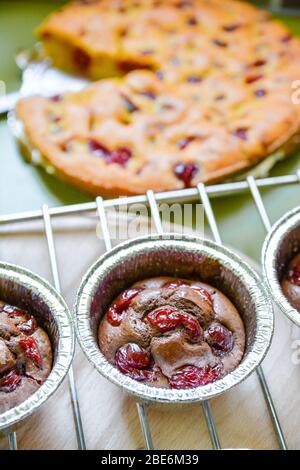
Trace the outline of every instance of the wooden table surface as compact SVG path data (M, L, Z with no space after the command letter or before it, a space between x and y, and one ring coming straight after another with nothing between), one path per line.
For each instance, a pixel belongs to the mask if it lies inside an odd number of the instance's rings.
M143 449L143 441L134 400L127 396L116 387L98 374L77 347L74 365L84 430L88 449ZM278 445L272 427L256 374L253 374L248 380L224 395L212 401L212 409L222 446L226 448L277 449ZM299 365L293 364L292 358L294 341L300 338L300 331L277 310L275 336L269 353L263 365L289 447L295 449L300 447L300 408L299 404L300 374ZM104 250L103 241L96 237L96 229L97 219L94 213L89 215L55 218L53 222L58 261L63 293L71 309L77 288L83 274ZM56 393L35 415L25 421L18 430L18 444L20 449L76 449L76 439L69 396L67 380ZM200 403L179 409L152 406L148 409L150 425L155 447L159 449L210 449L211 445ZM6 261L20 264L51 280L51 274L46 241L44 236L42 222L30 222L0 227L0 258ZM7 448L7 437L0 437L0 449Z
M75 370L87 447L91 449L134 449L144 447L134 401L96 373L77 347ZM0 183L0 214L38 208L45 202L52 206L87 201L89 197L24 162L7 126L5 118L0 119L1 162ZM278 448L256 374L225 395L212 402L213 414L223 447L270 448ZM295 449L300 447L300 417L299 396L300 374L299 365L293 364L292 359L294 341L300 338L300 332L281 313L277 311L275 336L271 349L263 365L289 447ZM55 220L55 235L63 292L71 308L82 275L90 265L104 250L104 244L95 237L96 217L80 217ZM47 14L61 4L61 0L41 1L2 1L0 5L0 27L2 40L0 44L1 68L0 79L4 81L9 92L17 89L20 84L20 75L14 60L15 53L20 47L27 48L34 44L33 30ZM18 430L18 443L20 449L76 449L76 441L67 383L50 400ZM153 407L149 407L149 420L156 448L201 449L210 448L210 442L200 404L187 407L180 411ZM212 202L224 240L258 260L265 232L249 193L236 197L227 197ZM51 274L46 242L41 224L31 223L0 227L0 259L24 265L51 280ZM270 188L262 193L271 221L275 221L287 210L299 204L299 185L283 188ZM273 176L294 172L299 167L300 157L298 152L290 159L277 165L272 172ZM294 32L299 33L299 18L284 18ZM7 448L7 439L0 436L0 449Z

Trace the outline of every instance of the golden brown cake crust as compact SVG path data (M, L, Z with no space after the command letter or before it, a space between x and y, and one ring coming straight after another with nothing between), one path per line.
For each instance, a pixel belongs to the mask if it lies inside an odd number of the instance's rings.
M44 158L43 164L52 167L57 174L90 193L110 196L121 194L140 194L151 188L156 192L193 186L200 182L215 182L254 165L292 140L300 129L300 107L293 104L291 98L292 82L300 77L300 41L292 36L281 23L271 20L269 15L245 3L230 0L142 1L104 1L77 2L52 15L39 29L39 34L44 41L62 41L66 56L71 52L66 69L95 78L105 75L123 75L95 83L83 91L49 99L38 97L23 98L17 105L17 115L24 124L25 131L32 146L40 151ZM139 69L126 74L130 68Z

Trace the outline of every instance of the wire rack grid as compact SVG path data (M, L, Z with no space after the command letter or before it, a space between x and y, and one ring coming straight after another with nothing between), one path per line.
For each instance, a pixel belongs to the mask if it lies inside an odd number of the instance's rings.
M45 204L42 209L0 216L0 224L8 224L22 221L43 220L44 224L44 231L47 243L54 287L60 292L60 277L58 269L53 232L51 221L51 217L83 213L97 210L102 230L106 250L110 250L112 246L106 214L106 209L139 203L148 203L156 230L160 234L163 230L159 212L159 202L173 203L178 202L182 203L199 199L202 203L215 241L222 246L222 240L210 201L210 197L229 195L234 195L249 191L254 201L266 231L270 230L271 224L260 193L260 188L267 188L300 183L300 169L294 174L268 178L254 179L251 175L244 181L206 186L201 182L196 188L159 193L155 194L151 191L144 195L105 200L99 197L93 202L50 208ZM257 373L262 390L270 415L280 448L287 451L287 445L270 391L267 384L262 368L258 367ZM82 423L75 378L72 366L68 374L69 388L78 445L78 449L82 450L86 449L85 437ZM201 402L213 449L221 449L220 441L213 418L209 401ZM137 409L146 448L150 450L154 448L147 416L146 404L137 403ZM268 7L273 12L285 15L298 16L300 12L300 8L287 8L282 0L270 0ZM11 450L17 450L17 437L16 432L10 432L8 436L8 445Z
M46 205L38 210L0 216L0 225L22 221L43 220L44 234L46 238L54 286L60 292L60 276L58 268L52 222L52 218L71 214L78 214L97 210L106 251L111 249L112 245L106 212L107 208L140 203L148 204L157 233L163 233L163 227L160 216L159 203L164 202L172 203L176 202L197 201L202 203L214 240L222 246L222 239L210 200L211 196L236 195L248 191L252 197L266 231L270 231L271 225L260 191L261 188L280 187L293 184L300 184L300 169L295 174L257 179L252 176L243 181L220 184L208 186L202 183L193 188L154 194L150 189L145 195L104 200L99 196L93 202L50 208ZM270 416L280 449L287 450L287 445L276 410L275 405L261 366L256 371L263 394ZM86 449L85 436L81 418L80 406L78 400L75 376L71 366L68 377L69 389L78 446L81 451ZM213 449L217 450L221 449L220 441L213 417L209 400L199 403L202 407L210 438ZM154 447L151 432L147 416L147 403L137 403L137 410L146 449L153 451ZM16 432L10 432L8 436L8 445L11 450L17 450L17 437Z

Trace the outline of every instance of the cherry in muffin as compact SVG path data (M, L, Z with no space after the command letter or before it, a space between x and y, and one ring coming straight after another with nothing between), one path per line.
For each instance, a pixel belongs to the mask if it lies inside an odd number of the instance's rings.
M281 282L281 286L284 293L287 298L294 308L300 312L300 252L295 256L294 256L288 265Z
M116 366L119 371L135 380L156 387L180 389L192 388L208 384L224 376L236 368L243 356L245 347L245 331L243 322L238 312L229 299L217 289L201 282L167 277L157 277L140 281L119 295L110 306L99 325L98 337L100 349L110 363Z
M48 376L51 370L52 364L52 351L49 338L45 331L39 326L35 318L27 311L0 301L0 414L20 404L32 394L41 386Z

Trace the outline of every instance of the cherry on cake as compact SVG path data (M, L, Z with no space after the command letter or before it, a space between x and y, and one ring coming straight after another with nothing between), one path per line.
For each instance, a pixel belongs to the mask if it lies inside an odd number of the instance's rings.
M285 295L294 308L300 312L300 253L296 254L289 263L281 282L281 287Z

